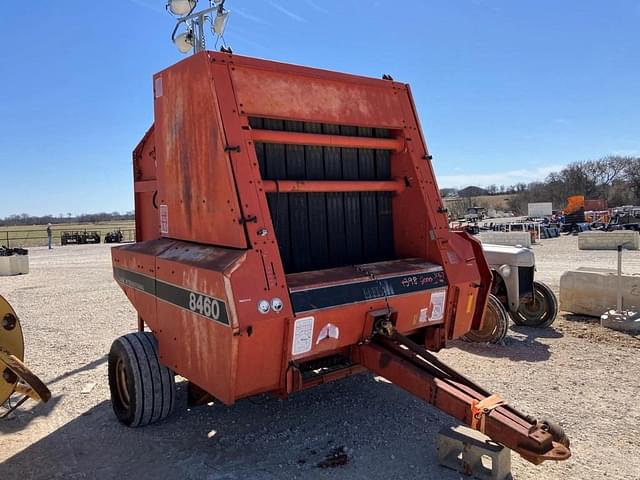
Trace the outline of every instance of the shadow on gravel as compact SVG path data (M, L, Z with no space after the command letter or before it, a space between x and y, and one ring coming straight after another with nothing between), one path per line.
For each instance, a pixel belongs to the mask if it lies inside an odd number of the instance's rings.
M107 362L109 356L105 354L105 355L83 366L67 372L46 382L47 386L48 385L52 384L76 374L86 371L94 369Z
M435 443L437 430L454 422L436 410L389 384L374 381L370 375L360 375L294 395L287 401L274 398L258 403L243 399L231 408L218 404L190 409L186 408L186 386L179 384L176 412L164 422L139 429L129 429L116 422L109 400L102 402L1 464L0 473L1 480L26 479L110 479L114 478L159 479L171 478L194 479L359 479L419 478L427 480L456 480L459 474L437 466ZM345 465L322 469L318 464L336 449L349 453L349 460Z
M472 354L492 358L507 358L514 361L539 362L543 362L549 359L551 355L548 345L539 342L533 338L526 338L522 339L511 336L507 336L502 344L472 343L461 341L452 342L450 346L458 348Z
M511 331L516 332L525 336L530 339L541 338L551 338L555 339L564 337L563 333L553 328L538 328L522 326L514 325L509 326Z
M564 319L570 322L590 324L598 326L600 325L600 319L596 317L592 317L570 313L564 313Z
M52 397L47 403L39 403L30 399L17 410L4 419L0 419L0 432L3 434L9 434L19 432L27 427L33 421L41 419L50 415L62 398L62 395ZM13 403L17 402L21 396L15 395L12 398ZM0 478L5 478L1 476Z

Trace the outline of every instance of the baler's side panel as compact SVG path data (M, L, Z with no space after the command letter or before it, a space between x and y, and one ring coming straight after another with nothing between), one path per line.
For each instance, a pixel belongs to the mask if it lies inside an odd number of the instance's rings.
M233 296L227 287L228 279L226 271L244 260L244 252L179 242L157 257L156 272L158 295L156 325L151 325L159 341L161 361L172 369L207 391L226 404L231 404L235 401L234 388L235 369L237 358L237 343L234 334L238 329Z
M158 213L157 196L157 177L155 139L154 126L152 125L136 148L133 153L135 215L136 227L136 242L160 238L160 221Z
M154 76L156 153L158 171L158 204L162 236L201 243L240 248L247 247L241 212L227 152L222 122L206 55L195 55Z
M239 398L258 393L277 390L281 381L283 346L287 322L285 313L271 311L265 315L258 312L257 305L260 300L272 301L276 296L288 305L288 297L278 297L278 294L268 289L261 254L254 250L248 250L242 264L236 266L230 274L230 288L233 292L235 309L238 320L237 345L237 361L235 385L235 397Z
M173 242L166 240L152 240L145 242L141 242L114 247L111 250L114 277L136 309L139 316L150 325L155 324L157 317L155 287L156 256L172 246Z

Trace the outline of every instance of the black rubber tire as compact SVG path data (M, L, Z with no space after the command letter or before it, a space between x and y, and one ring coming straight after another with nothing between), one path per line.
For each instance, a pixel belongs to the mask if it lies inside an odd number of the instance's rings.
M503 341L507 334L509 325L509 315L504 306L496 296L490 294L485 312L492 315L496 325L490 330L485 329L478 331L470 331L462 337L464 340L475 343L490 343L495 344Z
M545 328L550 326L556 319L558 312L558 301L553 291L545 284L534 280L534 303L531 305L521 304L516 312L511 314L512 319L516 325L540 328Z
M108 372L111 395L112 407L116 416L120 422L130 427L144 426L165 419L172 413L175 401L175 381L173 372L168 368L160 364L156 337L150 332L136 332L118 338L113 343L109 352L108 365Z

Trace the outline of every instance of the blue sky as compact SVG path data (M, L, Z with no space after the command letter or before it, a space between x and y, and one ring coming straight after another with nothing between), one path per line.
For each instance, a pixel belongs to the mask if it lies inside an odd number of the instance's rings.
M421 1L299 0L226 0L231 16L225 37L236 53L378 77L385 73L411 84L441 187L513 182L535 180L571 161L595 158L612 153L640 155L640 0L425 0ZM132 210L131 151L152 121L152 74L182 58L168 39L174 22L164 9L164 0L119 0L115 2L51 1L27 1L18 12L4 7L0 41L3 49L0 70L0 217L15 213L48 214Z

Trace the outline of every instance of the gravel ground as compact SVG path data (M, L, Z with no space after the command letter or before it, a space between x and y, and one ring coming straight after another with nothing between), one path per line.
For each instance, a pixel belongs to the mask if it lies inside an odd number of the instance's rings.
M0 479L178 478L211 479L458 479L460 475L436 465L434 440L439 429L456 422L383 380L364 374L297 394L284 402L266 395L241 401L231 408L218 404L188 410L184 383L179 384L178 407L171 418L160 424L134 430L121 426L111 412L105 356L113 339L135 329L135 312L112 279L108 245L31 250L31 274L0 279L0 293L10 301L23 321L27 346L27 363L49 384L54 397L46 406L27 402L10 420L0 421ZM561 422L572 441L573 456L569 461L532 466L513 454L514 479L640 479L640 390L637 373L640 369L640 338L602 329L594 319L567 315L558 319L551 329L535 330L512 326L504 345L476 345L454 342L439 357L505 398L527 413ZM561 237L535 246L540 278L557 290L562 271L582 265L615 266L615 252L578 252L576 237ZM344 446L349 450L349 463L344 466L322 470L316 466L332 449ZM625 270L640 274L640 252L625 252Z

